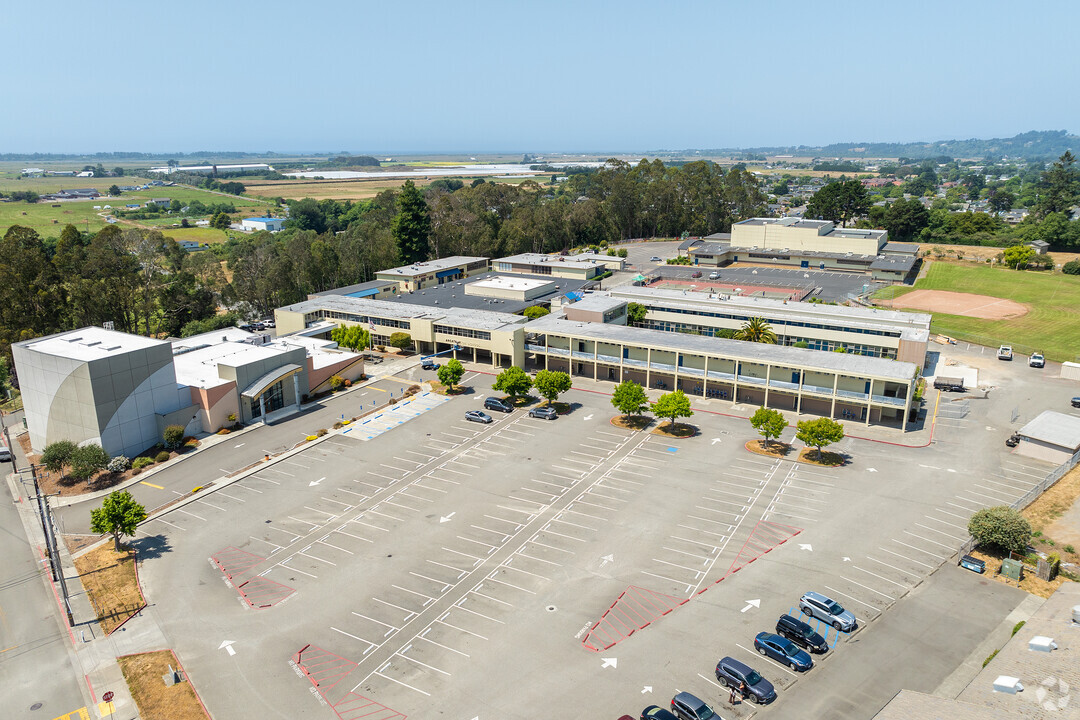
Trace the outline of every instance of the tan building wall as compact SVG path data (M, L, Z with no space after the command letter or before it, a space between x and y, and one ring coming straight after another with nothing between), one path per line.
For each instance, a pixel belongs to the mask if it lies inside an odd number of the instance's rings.
M851 252L857 254L874 255L878 253L879 240L876 236L858 237L826 237L818 232L827 232L833 229L826 225L819 228L789 227L773 223L767 224L733 224L731 244L733 247L762 248L773 250L788 249L792 251L812 251L838 253Z
M291 312L280 308L274 310L275 324L279 335L284 335L299 332L306 329L305 314L302 312Z
M239 419L239 412L238 395L235 382L229 381L217 386L209 388L190 387L192 403L199 408L199 414L204 432L212 433L233 422L228 420L229 414L234 414Z

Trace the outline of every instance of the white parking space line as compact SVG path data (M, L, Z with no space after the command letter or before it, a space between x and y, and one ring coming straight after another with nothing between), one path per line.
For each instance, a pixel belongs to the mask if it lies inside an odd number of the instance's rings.
M676 580L659 574L644 570L640 570L641 574L648 575L671 583L678 586L685 586L688 594L693 587L684 580Z
M956 529L966 530L966 525L959 525L955 523L928 515L923 515L926 519L940 523Z
M399 657L426 668L443 674L449 677L450 673L430 665L414 659L402 654L402 652L395 653L394 656Z
M200 520L206 522L205 518L201 517L183 509L184 508L177 508L175 511L180 512Z
M546 544L532 538L529 542L536 545L558 551L564 553L573 555L577 553L573 551Z
M223 512L227 511L223 508L217 506L204 500L200 500L196 502L198 502L201 504Z
M386 601L376 597L372 597L371 599L376 602L392 607L406 614L406 616L402 621L403 624L409 621L410 619L418 614L417 612L408 609Z
M449 651L456 653L463 656L467 658L471 657L471 656L463 652L429 639L422 634L415 636L419 639L427 642L442 648Z
M571 540L584 543L587 542L586 540L561 533L550 529L550 526L545 526L543 529L544 532L559 536Z
M879 547L878 549L883 552L891 554L908 561L932 570L934 566L914 559L909 556L900 554L884 548ZM874 560L874 558L870 558L868 559Z
M442 550L466 557L474 560L474 567L479 563L483 562L484 558L479 558L459 551L448 548L444 546L440 546Z
M767 660L779 669L796 678L797 674L793 672L773 659L750 650L738 643L735 643L737 647L752 655L761 657Z
M824 587L831 592L847 599L858 603L868 608L874 612L875 616L880 614L881 610L874 606L864 602L854 597L829 586L825 585ZM857 617L856 621L861 623Z
M485 582L489 581L494 582L498 584L505 585L527 593L531 595L536 595L535 592L512 584L498 579L490 576L485 577Z
M365 639L330 625L330 629L354 639L367 644L372 647L377 647L377 645Z
M942 556L935 553L909 544L899 540L893 539L892 541L914 550L918 551L936 558L940 560L945 560L949 556Z
M907 585L900 583L857 566L851 566L857 570L893 584L903 589L909 589ZM911 574L885 563L880 563L906 574Z
M332 562L310 554L304 551L300 551L295 554L304 556L322 563L327 564L332 566L336 566L338 564Z
M387 661L380 670L374 672L373 674L412 690L422 694L430 698L430 693L426 692L382 673L381 670L388 666L391 661ZM355 691L356 688L352 689Z
M351 534L339 528L333 532L340 534L359 540L370 543L373 543L374 541L364 537Z
M324 540L320 540L316 541L327 546L346 553L350 555L354 555L354 552L329 543Z
M288 559L282 561L276 564L290 571L299 573L315 579L319 576L298 569L290 566L286 565Z
M919 523L915 523L915 525L929 531L938 533L945 536L958 542L962 542L966 540L966 537L959 537L935 528Z
M949 511L940 508L935 511L958 519L964 521L963 527L966 527L967 518L964 516L958 515Z
M904 533L920 539L934 544L951 551L955 550L954 546L944 544L934 540L920 536L912 532L905 530Z
M990 495L972 490L966 490L967 493L985 498L996 503L1002 502L1002 498Z

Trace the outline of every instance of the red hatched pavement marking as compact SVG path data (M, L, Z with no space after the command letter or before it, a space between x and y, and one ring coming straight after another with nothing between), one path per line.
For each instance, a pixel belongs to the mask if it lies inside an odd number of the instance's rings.
M356 663L317 647L308 645L293 656L293 660L304 676L308 678L341 720L405 720L407 716L370 699L350 691L335 703L326 694L359 665Z
M761 557L801 532L801 528L761 520L755 526L729 568L721 578L703 588L689 598L682 599L632 585L622 592L582 639L582 646L594 652L601 652L626 639L639 630L646 628L654 621L671 612Z
M230 546L213 555L212 559L225 575L230 579L252 568L262 562L266 558Z
M263 577L258 576L235 587L245 601L253 607L260 608L270 607L281 602L296 591L292 588Z

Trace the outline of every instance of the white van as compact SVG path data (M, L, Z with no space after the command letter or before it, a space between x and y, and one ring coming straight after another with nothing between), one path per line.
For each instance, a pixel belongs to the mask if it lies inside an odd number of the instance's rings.
M0 461L11 461L11 453L4 434L0 432Z

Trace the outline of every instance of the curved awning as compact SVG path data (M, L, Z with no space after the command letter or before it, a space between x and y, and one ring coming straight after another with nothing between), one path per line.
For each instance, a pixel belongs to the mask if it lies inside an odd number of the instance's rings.
M254 401L270 387L277 382L297 373L303 369L299 366L294 364L288 364L275 369L259 378L241 392L241 396Z

